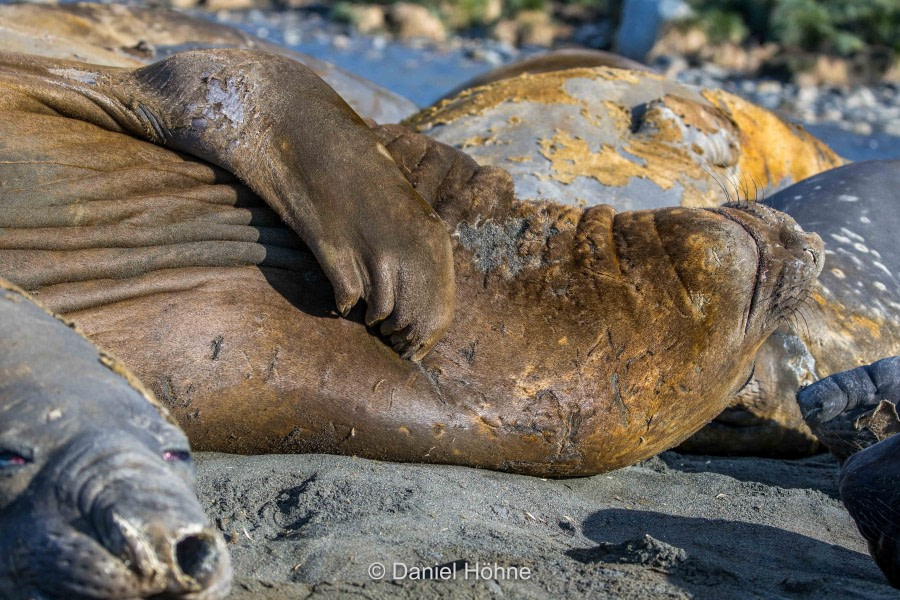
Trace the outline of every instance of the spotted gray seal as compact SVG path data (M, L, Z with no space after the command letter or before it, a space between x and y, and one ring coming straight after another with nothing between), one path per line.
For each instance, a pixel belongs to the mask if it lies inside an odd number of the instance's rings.
M814 450L813 437L803 421L794 399L796 390L819 379L844 370L873 362L883 356L900 354L900 243L895 233L900 227L900 213L896 200L896 190L900 188L900 160L861 162L833 169L807 179L765 200L768 205L788 213L805 229L819 234L825 242L826 267L809 301L792 323L782 326L762 348L756 360L758 376L717 422L723 426L718 430L711 429L706 433L719 436L721 446L727 448L736 428L728 426L728 420L743 425L746 432L754 432L757 449L761 441L769 440L769 448L780 449L782 454L800 454ZM729 446L738 451L738 443Z

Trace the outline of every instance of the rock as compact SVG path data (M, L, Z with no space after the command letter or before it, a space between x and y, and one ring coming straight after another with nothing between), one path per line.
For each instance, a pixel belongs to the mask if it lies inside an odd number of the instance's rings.
M616 38L616 51L624 56L637 60L643 60L653 47L666 24L685 19L692 15L692 10L684 0L626 0L622 9L621 23Z
M388 16L395 34L401 39L407 40L415 38L422 38L435 41L443 41L447 39L447 32L442 22L424 6L403 2L399 2L390 6Z
M732 72L749 75L757 73L761 66L777 55L780 49L778 45L772 43L747 47L737 44L727 42L713 46L700 48L699 54L702 59L709 60L722 67Z
M444 22L453 30L461 30L472 26L492 23L496 21L502 16L503 10L502 0L484 0L480 2L461 2L454 0L442 0L438 6L438 10Z
M170 0L165 4L169 7L174 9L183 10L190 9L196 7L200 0Z
M205 9L210 11L229 10L248 10L256 8L267 8L270 3L266 0L205 0L203 4ZM181 2L186 0L175 0Z
M535 10L520 11L516 17L518 28L519 45L529 45L547 47L552 46L557 33L556 28L552 22L550 16L547 12Z
M347 4L341 7L341 16L351 24L361 34L366 35L385 30L386 26L386 20L384 8L378 5L354 4Z
M336 34L332 39L332 47L342 50L349 48L351 41L349 37L345 35L341 34Z
M485 0L483 11L483 22L490 23L499 19L503 13L503 0Z
M613 25L608 21L593 22L583 23L577 27L573 35L573 40L578 43L591 48L605 48L609 46L613 36Z
M884 129L885 133L891 135L900 137L900 118L895 120L889 121L885 124Z
M897 59L891 67L886 70L882 77L882 81L886 83L900 84L900 59Z
M570 555L585 562L600 562L618 564L629 564L645 566L663 572L672 572L688 560L688 555L685 550L659 540L645 533L642 537L626 541L619 544L603 543L594 548L571 551Z
M518 27L515 21L508 19L504 19L495 24L492 30L491 34L493 38L501 42L510 46L516 46L518 42Z
M554 24L549 14L543 11L531 10L525 10L519 12L514 19L505 19L500 21L494 26L492 34L495 39L512 46L526 45L547 47L552 46L557 37L565 37L559 27Z
M861 135L871 135L873 130L873 129L870 123L863 121L852 123L851 130L855 133Z
M850 69L846 60L836 57L821 55L816 58L813 67L796 75L795 79L798 85L833 85L840 86L847 85L850 80Z

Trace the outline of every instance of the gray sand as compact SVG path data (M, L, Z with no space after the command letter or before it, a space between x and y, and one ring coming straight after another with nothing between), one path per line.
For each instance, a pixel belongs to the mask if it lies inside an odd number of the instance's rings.
M798 461L683 456L671 452L636 466L589 478L549 480L451 466L398 464L323 455L247 457L201 453L197 456L200 498L230 542L236 576L233 598L490 598L601 597L668 598L897 598L867 554L865 545L836 495L837 462L825 455ZM398 576L408 567L456 566L455 580L390 581L395 562ZM501 567L497 577L482 580L471 574L476 566ZM367 572L374 562L387 566L385 581L372 581Z

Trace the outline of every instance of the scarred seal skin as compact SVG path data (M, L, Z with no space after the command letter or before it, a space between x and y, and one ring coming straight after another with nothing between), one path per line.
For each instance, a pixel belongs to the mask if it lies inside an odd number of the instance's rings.
M900 177L896 160L841 166L842 160L814 138L770 113L718 90L697 90L648 73L594 67L519 76L469 89L410 118L406 124L466 151L483 164L500 166L512 172L519 195L581 205L606 202L621 210L672 205L712 206L725 195L763 201L794 216L802 227L825 238L830 266L824 273L822 284L792 323L783 325L766 341L757 358L754 375L721 415L678 449L688 452L794 457L811 454L820 443L805 424L793 398L797 389L831 373L900 352L900 291L896 277L900 246L894 233L899 225L893 202Z
M157 597L215 600L227 596L231 578L230 560L221 535L209 523L194 493L194 477L187 440L169 415L119 362L97 349L68 324L36 305L25 293L0 278L0 597L13 599L64 598L115 599Z
M60 5L38 4L16 4L0 6L0 47L5 51L44 56L50 58L72 60L107 66L136 68L156 62L176 52L206 48L232 48L260 50L290 58L305 65L322 78L360 115L381 122L394 123L412 114L419 108L412 102L363 78L339 68L334 65L269 42L231 27L174 11L109 4L76 3Z
M196 448L241 452L330 452L393 460L454 463L542 475L588 475L630 464L677 444L715 416L747 378L757 346L805 299L821 266L821 239L804 233L785 215L753 204L709 209L674 208L618 213L608 205L585 209L560 204L513 200L512 180L502 170L479 166L463 153L392 126L371 130L380 146L359 132L346 107L328 117L327 138L298 127L307 105L293 106L289 121L263 120L268 127L239 134L226 122L239 113L252 114L283 101L262 77L236 103L199 101L195 109L211 111L198 137L154 135L156 122L171 132L183 116L156 95L162 90L209 90L213 82L189 79L224 60L212 91L227 99L234 65L265 64L274 59L207 52L177 55L140 73L140 95L98 76L93 86L88 66L31 64L24 77L21 58L10 61L5 108L0 115L3 192L0 270L73 319L97 342L119 354L177 417ZM407 238L423 233L423 221L400 213L409 197L370 150L384 156L439 217L449 233L455 291L447 304L461 307L448 330L420 364L403 360L364 326L361 310L344 319L332 318L333 292L312 254L270 208L223 170L170 148L209 159L238 174L294 225L320 213L290 212L294 186L317 184L325 201L335 193L313 175L335 175L329 184L364 197L333 217L334 235L391 224L392 230L374 239L419 252ZM133 106L149 108L137 125L124 127L81 107L84 96L126 125ZM53 86L53 113L29 99L44 85ZM318 147L281 171L285 149ZM291 83L288 65L278 63L277 86L307 89ZM269 179L268 165L294 179ZM328 238L316 234L305 238L314 248ZM431 284L412 288L427 294L438 288Z
M871 554L891 584L900 589L900 473L900 425L896 406L900 400L900 356L893 356L874 363L832 375L813 384L798 393L797 400L806 420L825 446L843 462L839 480L840 495L863 537L867 540Z

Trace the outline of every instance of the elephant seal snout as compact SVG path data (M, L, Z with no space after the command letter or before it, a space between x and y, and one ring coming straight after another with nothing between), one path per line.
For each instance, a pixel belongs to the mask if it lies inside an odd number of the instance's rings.
M230 587L231 563L221 536L209 523L194 493L194 474L187 440L165 411L114 359L96 349L76 331L32 302L25 294L0 279L0 532L0 596L7 598L141 598L161 595L174 598L213 599L225 597Z

